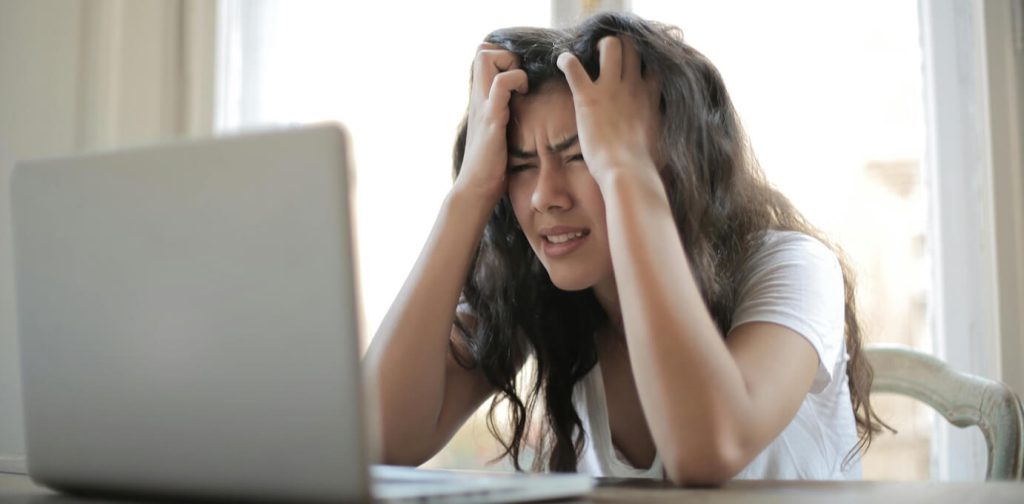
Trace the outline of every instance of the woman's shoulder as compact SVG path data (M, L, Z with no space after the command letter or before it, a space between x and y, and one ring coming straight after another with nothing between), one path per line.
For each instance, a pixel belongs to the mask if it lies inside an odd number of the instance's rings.
M806 233L772 230L765 233L758 248L751 256L741 273L737 299L730 330L745 323L757 321L774 323L788 328L807 339L818 353L819 365L812 390L816 393L821 392L832 380L836 367L844 354L845 295L843 271L837 256L825 243Z
M834 253L830 247L819 239L802 231L770 229L761 233L760 239L761 243L760 252L776 252L782 250L789 250L802 251L808 253L813 253L835 257Z
M830 269L839 267L838 257L831 247L812 235L798 231L770 229L761 233L757 238L755 247L752 251L746 264L745 270L754 270L767 264L790 263L796 261L801 264L823 267Z
M809 234L797 231L781 230L771 230L765 231L758 237L753 249L737 275L740 297L745 299L748 294L794 289L806 292L817 290L824 292L830 292L837 288L841 291L844 282L842 268L838 257L833 249L817 238Z

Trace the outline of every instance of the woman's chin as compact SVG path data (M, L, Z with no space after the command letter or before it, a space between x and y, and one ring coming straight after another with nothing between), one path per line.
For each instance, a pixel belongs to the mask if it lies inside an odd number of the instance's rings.
M565 291L579 291L587 289L591 287L595 284L591 279L576 275L551 275L552 283L559 289Z

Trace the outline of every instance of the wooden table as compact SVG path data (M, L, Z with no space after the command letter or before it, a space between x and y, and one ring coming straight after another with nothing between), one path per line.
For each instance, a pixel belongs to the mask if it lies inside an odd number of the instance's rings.
M837 504L846 503L951 504L978 503L1024 503L1024 483L999 482L995 483L976 482L962 483L936 482L884 482L874 481L852 482L776 481L733 481L720 488L705 489L677 488L651 481L637 480L610 480L601 480L593 493L579 499L557 502L572 503L684 503L793 503ZM25 475L0 474L0 504L45 504L96 503L98 500L58 494L32 483Z

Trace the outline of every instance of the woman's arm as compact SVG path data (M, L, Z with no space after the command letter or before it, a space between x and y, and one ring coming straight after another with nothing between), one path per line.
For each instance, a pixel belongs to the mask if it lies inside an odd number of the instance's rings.
M491 388L480 369L464 369L449 352L449 339L461 340L452 324L464 280L489 212L469 195L453 191L445 201L429 237L413 269L385 317L372 342L365 358L377 391L381 410L384 464L418 465L426 461L442 448L458 428L491 392Z
M812 383L819 359L810 343L792 330L774 324L754 322L738 327L724 340L706 307L685 254L658 171L657 130L659 94L656 79L641 77L639 56L629 41L608 36L599 43L600 77L593 82L573 55L564 53L558 60L573 93L580 140L585 160L601 190L605 205L610 249L632 370L645 417L669 478L677 483L715 484L733 477L777 436L793 418Z
M637 169L604 179L601 186L605 201L610 245L632 370L645 416L669 478L678 483L712 484L732 478L772 441L794 417L813 380L819 360L810 342L791 330L773 323L753 322L737 327L725 341L705 306L681 244L660 179L636 176Z
M465 152L460 173L440 212L430 235L413 269L380 326L364 360L378 393L382 424L384 463L419 466L444 446L458 428L493 390L480 369L464 369L449 351L449 340L462 341L453 323L460 294L488 218L505 189L507 161L506 127L510 116L508 103L513 92L527 92L527 76L512 53L490 44L481 44L474 60ZM469 360L464 346L456 342L455 351L461 353L461 362ZM474 322L460 315L470 329Z

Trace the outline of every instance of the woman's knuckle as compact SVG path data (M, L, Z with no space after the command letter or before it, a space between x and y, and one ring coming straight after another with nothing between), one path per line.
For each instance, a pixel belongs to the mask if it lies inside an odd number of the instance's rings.
M517 80L515 75L511 75L506 73L503 73L498 75L495 79L495 88L504 91L508 90L513 89L517 86Z
M474 59L473 66L473 70L474 78L478 74L480 74L484 67L484 61L479 55Z

